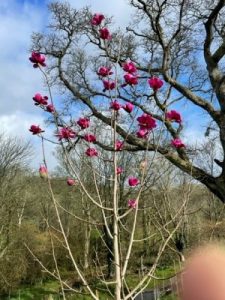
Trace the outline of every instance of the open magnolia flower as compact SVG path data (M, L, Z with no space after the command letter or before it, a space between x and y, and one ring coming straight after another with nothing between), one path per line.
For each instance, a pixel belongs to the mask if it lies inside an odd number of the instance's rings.
M92 18L91 20L91 24L94 26L96 26L100 25L105 18L103 14L97 13L95 13Z
M29 131L32 132L33 135L36 135L41 133L45 131L41 129L39 125L31 125Z
M129 186L133 187L138 185L140 182L138 178L134 177L130 177L128 180Z
M33 67L36 68L39 66L45 67L46 66L45 61L45 57L44 55L37 52L32 52L31 57L28 59L33 63Z

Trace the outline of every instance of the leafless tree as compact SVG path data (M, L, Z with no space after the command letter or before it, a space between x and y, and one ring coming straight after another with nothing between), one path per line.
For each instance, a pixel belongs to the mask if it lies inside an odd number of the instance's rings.
M219 175L214 176L205 171L197 162L192 161L193 152L191 147L181 148L174 151L169 145L169 139L180 137L182 126L175 127L172 123L165 119L165 114L174 102L186 103L195 107L203 113L208 127L207 134L211 132L211 128L216 127L223 152L225 148L225 137L224 128L225 124L224 109L225 90L223 60L224 52L224 8L225 4L223 0L214 1L206 0L199 1L175 0L170 1L164 0L129 0L130 4L136 11L130 26L123 31L115 30L112 35L112 39L109 43L101 40L95 27L90 25L91 12L86 8L79 11L72 8L67 4L58 2L51 4L49 8L52 14L52 21L50 25L49 32L45 34L37 33L33 35L33 44L32 49L47 54L51 62L49 70L52 79L51 84L56 84L67 97L67 104L82 103L89 109L90 113L110 127L113 120L98 109L98 105L95 99L106 102L110 97L101 91L95 77L89 74L97 69L103 62L108 64L116 62L120 65L128 59L136 62L140 77L140 86L133 88L122 88L118 85L117 98L134 103L139 112L146 112L155 117L163 127L165 131L165 138L158 147L154 140L146 141L137 137L132 130L128 133L120 123L117 127L117 132L126 142L125 150L136 151L157 151L176 166L192 176L208 187L221 201L225 202L225 167L224 152L221 160L214 156L214 161L220 168ZM161 75L166 82L166 86L162 93L151 93L146 87L146 79L153 75ZM105 25L110 29L111 19L106 19Z

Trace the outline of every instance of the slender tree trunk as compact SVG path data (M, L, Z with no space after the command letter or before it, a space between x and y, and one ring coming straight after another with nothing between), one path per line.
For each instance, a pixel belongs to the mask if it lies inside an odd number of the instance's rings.
M85 227L85 234L84 251L84 269L87 269L89 266L89 260L90 244L91 231L91 227L88 223Z

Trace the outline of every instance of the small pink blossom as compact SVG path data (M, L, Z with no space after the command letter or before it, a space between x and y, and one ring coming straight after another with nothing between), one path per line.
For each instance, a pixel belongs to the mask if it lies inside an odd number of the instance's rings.
M103 80L104 90L103 91L109 90L113 90L116 86L116 85L115 81Z
M100 25L105 18L103 14L97 13L95 13L92 18L91 20L91 24L95 26L96 26Z
M124 75L125 84L121 85L123 86L130 85L132 86L133 85L137 85L138 83L138 77L137 75L133 75L133 74L128 73Z
M48 103L48 97L46 96L43 97L40 93L36 93L33 98L33 99L35 103L35 105L47 105Z
M127 62L123 64L123 70L128 73L132 73L130 74L135 73L136 73L137 69L134 63L130 61L131 62Z
M39 170L39 174L41 178L47 178L48 174L48 172L47 168L43 165L41 166L40 166Z
M109 28L101 28L99 31L100 34L100 38L104 40L111 40L112 38L112 37L108 29Z
M90 120L87 118L79 118L79 121L78 119L77 124L82 128L80 129L85 129L89 127L90 125Z
M92 134L85 134L84 136L84 140L90 143L92 143L96 142L96 136Z
M144 113L144 114L137 118L137 120L139 123L140 128L142 129L146 129L151 130L156 127L156 122L154 118L152 118L152 116L148 114Z
M30 133L31 131L33 135L36 135L41 133L45 131L43 130L38 126L40 125L31 125L30 130L29 128Z
M128 207L131 208L135 209L137 207L137 203L136 199L129 199L128 202Z
M137 137L142 138L147 138L148 134L149 134L149 130L145 128L140 128L137 132Z
M123 107L123 108L126 112L131 113L133 111L134 107L135 106L131 103L126 103Z
M97 74L102 77L106 77L113 74L112 70L111 72L111 67L103 67L103 66L99 68Z
M155 92L162 87L164 83L160 78L156 77L153 77L149 79L148 82L150 86Z
M67 181L67 185L69 186L73 186L77 183L76 182L74 179L70 178L68 178Z
M54 108L53 104L50 104L46 106L46 111L50 112L51 113L55 112L55 108Z
M118 168L117 166L116 173L118 175L122 174L124 170L123 169L123 168L119 166Z
M117 140L115 144L116 147L116 151L121 151L124 145L124 142Z
M130 177L128 180L129 186L133 186L131 187L137 186L140 182L138 178L134 177Z
M72 138L75 138L76 134L71 128L67 127L62 127L64 128L59 129L58 133L55 135L58 136L58 140L61 141L63 139L68 140Z
M32 52L31 57L29 57L29 60L33 63L33 67L36 68L40 65L41 66L45 67L46 66L45 61L45 56L37 52Z
M172 110L168 112L165 114L166 119L172 122L173 121L179 123L183 122L182 121L180 113L175 110Z
M115 99L112 103L111 101L110 108L116 111L121 110L119 109L123 106L116 100Z
M185 146L185 144L180 140L182 139L176 138L171 141L171 145L174 146L174 147L179 149L180 148L186 147Z
M98 156L98 153L96 149L94 148L88 148L85 153L87 156L91 157Z

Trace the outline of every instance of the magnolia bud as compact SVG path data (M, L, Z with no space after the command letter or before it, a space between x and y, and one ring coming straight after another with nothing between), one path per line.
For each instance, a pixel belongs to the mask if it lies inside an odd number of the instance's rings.
M144 161L141 161L139 168L140 166L140 170L145 170L147 167L147 160L142 160Z
M74 179L70 178L68 178L67 181L67 185L70 186L74 186L76 183Z
M41 178L46 179L48 176L48 171L46 167L44 166L40 166L39 170L39 174Z

